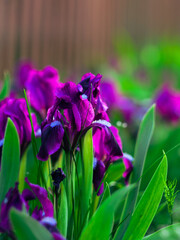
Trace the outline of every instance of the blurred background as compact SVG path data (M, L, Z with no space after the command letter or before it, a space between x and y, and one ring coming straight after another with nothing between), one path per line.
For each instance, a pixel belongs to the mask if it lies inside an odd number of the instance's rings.
M52 65L58 69L61 77L61 81L66 81L68 77L72 80L80 80L80 75L86 72L103 73L104 86L101 90L108 105L111 121L118 129L123 143L123 151L133 155L136 137L141 119L148 107L160 99L160 106L156 113L156 126L147 157L146 168L151 170L142 178L141 190L145 189L149 181L161 158L163 149L167 154L169 167L168 180L178 179L177 188L180 189L180 124L180 43L179 39L180 27L180 0L174 0L59 0L0 0L0 79L3 80L4 71L10 71L11 79L15 79L14 74L14 69L19 60L30 60L39 70L47 65ZM158 214L148 232L152 232L164 225L171 224L167 209L163 208ZM180 222L180 193L175 201L174 214L174 222ZM168 83L169 88L163 88L164 83ZM16 84L14 80L14 90Z
M92 69L99 64L108 62L116 53L115 44L118 38L127 34L138 47L147 42L155 41L159 38L170 38L179 34L180 28L180 13L179 15L180 4L180 0L132 0L76 0L72 1L62 0L0 0L0 67L1 77L5 69L6 70L12 71L16 62L20 59L30 59L39 69L44 66L50 64L58 68L61 72L83 72L87 70Z

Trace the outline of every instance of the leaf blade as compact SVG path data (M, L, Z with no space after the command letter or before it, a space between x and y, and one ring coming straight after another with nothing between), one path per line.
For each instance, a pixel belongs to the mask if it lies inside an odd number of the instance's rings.
M162 197L164 190L164 183L166 182L167 172L167 158L165 154L161 162L155 172L150 182L147 187L138 203L137 207L135 209L126 232L123 238L123 240L129 240L142 239L144 236L154 217L156 213Z
M8 118L7 124L5 132L4 142L2 152L1 168L0 177L0 190L1 188L0 195L0 206L4 199L9 189L9 188L14 187L16 181L18 181L19 168L20 164L20 148L19 137L16 128L14 124L10 118Z

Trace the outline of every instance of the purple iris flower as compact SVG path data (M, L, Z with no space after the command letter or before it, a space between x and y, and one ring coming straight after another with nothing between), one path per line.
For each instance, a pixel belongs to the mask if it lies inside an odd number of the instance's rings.
M21 211L25 208L28 213L29 210L29 206L28 202L37 198L40 202L42 206L42 207L39 208L36 206L31 216L41 223L44 226L50 231L55 240L61 240L65 239L61 236L56 227L56 222L54 218L53 217L54 212L53 207L53 205L49 199L48 199L46 190L38 185L33 184L29 182L27 178L25 179L29 186L30 186L31 190L27 189L23 190L22 194L19 193L18 188L18 183L16 183L14 188L10 188L3 202L2 201L0 216L0 232L6 232L9 236L13 236L13 234L9 218L9 213L12 207L13 207Z
M84 99L88 99L91 103L93 107L95 110L95 114L106 111L108 107L107 106L105 102L103 102L103 101L100 94L100 84L102 77L102 75L100 74L95 75L91 73L87 73L82 76L81 81L78 85L78 90L81 95L82 98Z
M48 199L48 195L46 190L38 185L33 184L29 182L27 178L25 178L25 180L28 184L34 194L39 200L42 206L44 213L44 217L53 217L54 213L53 205L51 201Z
M26 206L25 200L23 198L20 194L18 190L18 183L16 183L14 188L10 188L10 189L6 195L5 199L4 200L1 205L0 220L0 232L5 232L10 233L11 231L11 226L9 218L9 212L12 207L13 207L21 211L23 208L23 206L27 207Z
M61 147L61 143L64 135L64 130L62 125L60 121L54 121L48 124L45 124L44 128L43 126L42 128L41 143L42 141L41 146L39 152L37 156L38 159L44 161L48 159L49 155L50 155L56 152Z
M102 76L99 74L95 76L95 75L88 73L83 76L81 82L77 86L74 82L61 83L56 92L56 98L55 103L48 111L46 120L42 124L42 142L40 150L37 157L41 160L46 160L50 154L54 153L61 147L68 151L73 150L77 147L78 140L82 135L86 133L89 128L93 128L93 134L94 156L97 161L94 165L94 175L93 180L95 188L97 191L103 179L105 171L112 162L122 157L122 147L121 140L118 133L118 130L109 123L109 118L106 112L107 108L101 100L100 90L99 87ZM53 130L57 125L61 126L61 131ZM98 194L101 194L103 190L103 184L98 192ZM54 125L50 127L50 124L55 122L60 124ZM46 131L48 132L46 140Z
M128 181L131 173L133 169L133 165L132 163L134 159L132 156L126 153L123 154L123 159L122 157L125 167L125 173L124 171L123 176L125 180L125 184L128 185Z
M103 179L106 171L111 163L120 158L123 156L122 149L122 145L121 140L119 136L118 131L115 127L110 125L111 124L107 122L105 126L105 124L106 120L102 120L104 121L104 127L94 127L93 132L93 139L94 153L95 159L94 157L93 176L93 181L94 187L96 191L99 189L97 195L101 195L104 189L104 185L102 182Z
M58 71L54 68L51 66L47 66L43 69L41 70L37 70L29 63L23 63L25 64L20 64L16 75L17 80L21 86L27 90L27 94L30 100L30 103L33 108L44 118L46 115L48 109L54 104L55 96L55 91L59 84L59 78Z
M177 123L180 119L180 93L171 88L168 84L164 84L157 94L155 98L157 112L158 111L164 119L168 121L173 123Z
M0 146L4 145L3 144L4 135L8 117L12 120L15 125L19 135L21 147L21 151L22 153L25 149L27 145L31 140L31 125L29 117L29 115L26 104L25 99L24 99L5 98L4 100L0 102L0 123L1 121L0 130ZM36 133L38 133L39 127L37 123L36 117L35 114L32 114L32 118L34 127Z
M48 111L47 117L45 121L41 125L42 132L42 136L41 138L42 142L40 150L37 156L39 160L47 160L48 156L54 153L61 147L61 143L64 138L64 148L69 149L69 144L73 145L73 142L77 137L82 130L90 126L94 119L94 110L91 103L86 99L81 98L76 84L72 82L68 82L66 83L60 83L60 87L57 90L56 95L56 99L55 103ZM66 131L66 134L63 132Z

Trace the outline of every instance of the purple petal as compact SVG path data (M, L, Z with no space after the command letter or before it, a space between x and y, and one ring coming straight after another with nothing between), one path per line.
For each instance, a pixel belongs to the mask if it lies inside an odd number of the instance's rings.
M25 178L25 180L28 184L33 192L39 200L42 206L46 217L53 217L54 213L53 205L51 201L48 199L48 195L46 190L38 185L33 184L29 182L27 178Z
M125 177L125 182L127 186L128 182L128 181L131 173L133 169L133 166L132 161L134 160L132 156L126 153L124 153L123 155L123 159L122 157L125 166L125 170L126 169L124 173L123 174L124 179Z
M102 194L104 189L104 183L102 183L103 178L105 173L105 166L103 162L98 160L95 157L93 167L93 181L94 187L96 191L98 190L97 196L98 194L98 196Z
M64 130L61 123L59 121L55 121L51 123L46 125L45 126L42 130L41 143L42 141L41 146L38 154L37 157L39 160L46 161L50 155L54 153L60 148L61 144L64 134Z
M179 121L180 117L180 93L169 87L171 86L168 85L166 83L158 93L155 100L156 104L157 111L159 112L164 119L173 123L177 123Z
M26 205L25 202L20 194L18 190L18 183L16 183L14 188L10 188L4 200L1 205L0 220L0 228L3 229L5 230L3 231L9 231L11 228L9 217L9 212L12 207L13 207L21 211L23 209L23 205L27 206Z

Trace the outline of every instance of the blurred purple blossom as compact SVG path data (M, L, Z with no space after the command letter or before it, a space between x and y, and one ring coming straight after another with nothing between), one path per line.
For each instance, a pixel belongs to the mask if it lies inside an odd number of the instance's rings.
M6 98L0 102L0 123L1 121L0 130L0 137L1 141L0 142L0 146L2 146L4 137L5 130L7 122L8 116L12 120L16 127L19 135L21 147L21 151L22 153L25 149L27 145L31 140L31 125L25 99ZM37 123L36 117L35 114L32 114L32 118L34 127L35 133L38 133L39 127Z
M54 239L64 240L65 239L61 236L56 227L56 221L53 217L54 213L53 205L49 199L48 198L46 190L38 185L33 184L29 182L27 178L25 179L29 186L30 186L31 190L27 189L23 190L22 194L19 193L18 187L18 183L16 183L14 188L10 188L7 194L6 195L4 200L1 205L0 220L0 232L6 232L9 236L13 237L13 233L12 228L10 223L9 214L10 211L13 207L20 211L21 211L25 210L28 214L29 208L29 204L27 203L31 200L34 200L36 197L40 202L42 206L42 207L38 208L38 206L35 207L33 211L31 216L41 223L44 226L51 232Z
M35 69L33 65L31 63L27 62L23 62L21 63L20 63L16 70L16 79L17 83L21 88L25 88L27 92L28 98L29 96L31 106L38 112L40 113L41 117L45 118L47 110L54 104L55 96L55 91L59 84L59 77L58 72L54 67L50 66L46 66L44 69L40 70Z
M155 98L156 108L159 113L164 119L173 123L177 123L180 119L180 92L177 92L168 85L170 84L164 84L157 94Z

